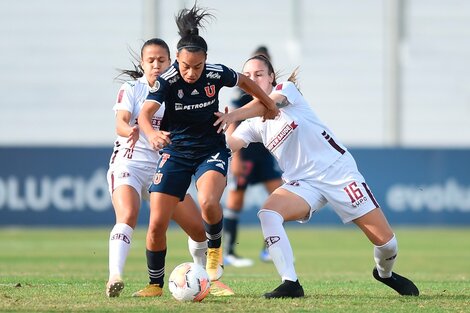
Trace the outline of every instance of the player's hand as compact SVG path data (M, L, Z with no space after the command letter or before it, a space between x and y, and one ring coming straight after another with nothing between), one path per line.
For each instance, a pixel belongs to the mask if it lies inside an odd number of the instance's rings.
M130 132L128 136L127 143L131 144L130 145L129 148L133 149L135 146L135 145L139 139L139 130L137 125L136 125L132 127Z
M271 108L266 108L266 110L262 118L263 122L267 120L268 119L275 119L280 113L279 109L275 106Z
M228 126L234 122L236 122L235 121L230 113L228 113L228 107L225 107L224 112L225 113L220 112L216 112L214 113L218 118L213 125L215 126L219 125L219 127L217 131L217 133L224 132L228 129Z
M153 133L149 139L149 141L155 150L159 150L171 143L170 138L170 133L166 131L155 131Z

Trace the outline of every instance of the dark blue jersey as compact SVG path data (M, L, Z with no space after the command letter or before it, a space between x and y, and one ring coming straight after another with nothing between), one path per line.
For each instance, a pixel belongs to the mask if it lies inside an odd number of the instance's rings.
M178 62L174 62L165 72L160 75L154 87L150 90L147 100L165 104L165 111L161 128L170 132L170 138L172 143L165 148L169 153L188 158L198 158L218 149L226 147L225 135L217 132L218 127L212 126L217 117L213 114L219 110L219 91L223 86L231 87L236 86L238 79L238 74L230 68L220 64L206 64L201 76L195 83L190 84L184 81L180 75Z

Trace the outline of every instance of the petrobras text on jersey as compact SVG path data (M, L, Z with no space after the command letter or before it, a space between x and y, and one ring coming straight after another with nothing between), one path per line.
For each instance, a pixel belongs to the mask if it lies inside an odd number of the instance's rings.
M211 105L215 103L216 99L212 99L212 100L205 102L197 104L193 104L187 105L180 103L175 103L175 109L176 111L183 110L190 110L203 108Z
M106 171L102 168L97 168L88 179L82 176L61 175L53 178L46 175L40 177L28 176L22 179L14 176L0 177L0 210L19 211L32 211L39 212L54 208L59 211L65 212L90 210L96 212L104 211L111 208L111 204L106 177Z
M416 212L423 211L436 212L470 212L470 186L461 185L455 178L448 178L445 182L419 186L415 185L397 184L391 185L388 189L386 195L386 202L389 209L398 212L403 212L409 210Z

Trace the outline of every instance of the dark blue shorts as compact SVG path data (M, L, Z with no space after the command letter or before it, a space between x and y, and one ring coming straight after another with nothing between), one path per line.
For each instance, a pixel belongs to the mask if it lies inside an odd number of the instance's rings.
M230 189L235 190L245 190L249 184L255 184L281 178L282 174L275 159L265 147L260 143L251 143L247 148L241 149L239 153L244 165L244 171L243 175L237 176L231 175L229 178Z
M212 170L219 172L226 177L227 173L228 165L228 160L230 156L230 151L224 148L197 159L191 159L180 157L166 153L163 153L157 167L152 183L149 188L149 192L158 192L176 196L182 201L184 198L190 185L192 177L194 174L196 182L205 172Z

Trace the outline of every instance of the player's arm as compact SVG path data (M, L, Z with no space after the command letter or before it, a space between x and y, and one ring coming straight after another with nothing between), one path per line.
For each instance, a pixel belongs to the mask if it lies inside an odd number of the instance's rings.
M137 125L131 126L130 127L131 112L124 110L116 110L116 132L119 136L128 138L127 142L130 143L130 147L133 148L138 140L139 138L139 133Z
M246 142L239 138L231 135L232 134L227 135L226 133L226 139L230 149L233 152L231 153L235 153L238 151L242 148L246 146Z
M225 113L219 112L214 113L219 118L215 121L214 126L219 125L218 132L223 132L227 130L230 125L237 122L245 120L249 118L260 116L264 117L266 111L264 105L261 104L259 99L254 98L254 99L242 107L238 108L234 110L229 113L227 108L225 108ZM277 93L273 93L268 96L275 105L277 109L282 108L288 105L289 103L287 99L284 95Z
M265 111L262 116L266 119L274 119L278 114L278 109L275 104L272 100L258 85L245 75L238 73L238 86L242 89L247 93L252 95L255 99L259 101L260 104L264 106Z
M170 143L169 132L163 131L156 131L153 127L152 123L152 119L154 115L158 110L160 108L161 104L155 101L148 101L148 100L144 102L138 118L138 122L139 126L146 136L149 142L154 149L158 150Z

